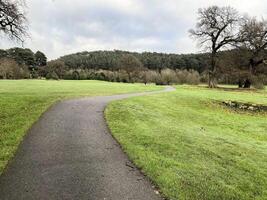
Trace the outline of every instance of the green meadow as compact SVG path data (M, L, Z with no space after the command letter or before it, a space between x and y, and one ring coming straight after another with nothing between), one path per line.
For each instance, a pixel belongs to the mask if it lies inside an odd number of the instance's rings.
M109 105L105 112L108 123L113 135L119 142L130 158L159 188L161 193L169 199L190 200L205 200L209 199L218 200L267 200L267 113L234 110L221 105L220 102L226 100L233 100L267 105L267 91L242 91L214 89L192 86L177 86L175 92L157 94L143 97L135 97L130 99L113 102Z

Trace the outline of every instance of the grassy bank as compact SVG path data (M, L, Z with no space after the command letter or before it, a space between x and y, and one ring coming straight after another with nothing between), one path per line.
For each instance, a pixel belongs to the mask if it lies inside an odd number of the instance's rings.
M57 81L35 80L1 80L0 83L0 175L9 160L12 157L24 135L27 130L49 106L58 100L66 98L85 96L110 95L114 94L138 92L145 91L156 90L161 88L150 85L146 86L142 84L126 84L97 81Z
M229 100L265 104L267 105L267 92L233 91L228 91L185 86L179 86L175 92L143 97L137 97L111 103L106 110L106 118L113 134L121 144L130 157L159 187L162 193L170 199L189 200L249 200L253 199L262 200L267 200L267 113L238 112L222 106L216 101Z

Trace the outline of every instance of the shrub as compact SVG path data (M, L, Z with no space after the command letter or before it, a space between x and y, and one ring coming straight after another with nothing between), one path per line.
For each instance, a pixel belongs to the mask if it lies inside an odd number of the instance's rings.
M22 65L18 65L16 61L12 59L7 58L3 58L1 59L0 60L0 79L15 79L30 78L30 74L29 71L26 66Z
M256 76L252 78L252 84L254 88L259 89L264 89L265 88L264 83L263 77L258 76L257 78Z
M198 85L200 82L200 76L198 72L193 70L190 70L187 76L187 81L186 79L187 84L196 85Z
M75 80L79 80L80 79L80 75L78 71L74 71L72 74L72 79Z
M120 70L119 73L119 82L129 83L130 82L129 77L126 71L122 70Z
M35 70L34 69L31 73L31 78L35 79L39 77L38 72Z
M49 74L51 75L48 75L48 77L51 76L52 72L56 73L58 78L59 79L63 78L67 71L66 72L66 67L63 61L57 60L53 61L48 62L47 66L46 67L46 77L48 73Z
M197 71L193 70L176 70L177 82L177 83L182 84L187 84L196 85L200 83L200 79L201 79L200 75Z
M152 82L153 82L153 72L155 71L147 70L145 71L143 71L139 72L140 76L139 74L140 79L140 83L141 82L145 84Z
M174 84L172 83L177 83L177 79L175 71L167 68L161 71L161 82L167 85Z
M59 78L56 72L53 71L48 73L47 72L46 79L51 80L49 79L54 80L59 80Z

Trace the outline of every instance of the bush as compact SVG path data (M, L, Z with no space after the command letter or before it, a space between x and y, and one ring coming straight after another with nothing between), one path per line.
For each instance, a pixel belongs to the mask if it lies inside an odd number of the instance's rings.
M190 70L186 78L187 80L186 79L187 84L196 85L198 85L200 82L200 76L198 72L193 70Z
M200 75L197 71L193 70L176 70L177 82L179 84L185 84L196 85L200 83L200 79L201 79Z
M59 80L59 78L56 72L53 71L48 73L47 72L46 79L51 80Z
M133 82L146 83L144 84L150 83L154 83L158 85L182 84L186 83L187 84L198 84L200 81L200 76L198 72L193 70L187 71L189 70L179 70L175 71L171 69L166 68L161 71L161 73L153 70L143 69L139 71L133 71L130 73L124 70L113 71L107 70L87 70L81 69L71 70L65 71L63 77L65 79L80 80L87 80L85 79L94 80L101 80L114 82L135 83ZM51 76L51 72L49 72L48 77L49 79ZM56 72L59 78L61 77Z
M31 78L36 79L39 77L38 72L35 70L34 69L31 73Z
M26 66L22 65L18 65L16 61L12 59L6 58L2 58L4 59L0 59L0 79L19 79L30 78L30 74L29 71Z
M58 78L59 79L63 78L67 72L66 69L66 67L63 61L57 60L53 61L48 62L47 66L45 67L46 73L46 78L48 73L49 74L48 77L52 76L51 75L51 74L55 75L56 74Z
M175 71L167 68L161 71L161 81L159 81L165 85L169 85L175 83L177 83L177 79Z
M263 77L253 77L252 80L252 84L254 88L259 89L264 89L265 88L264 81L262 78Z
M75 80L80 80L80 75L78 71L74 71L72 74L72 79Z
M145 70L147 71L142 71L138 74L140 74L139 77L140 80L138 81L141 82L145 84L150 83L155 81L153 81L154 77L154 71L150 70Z
M118 75L119 79L119 82L129 83L130 82L129 77L126 71L122 70L120 70Z

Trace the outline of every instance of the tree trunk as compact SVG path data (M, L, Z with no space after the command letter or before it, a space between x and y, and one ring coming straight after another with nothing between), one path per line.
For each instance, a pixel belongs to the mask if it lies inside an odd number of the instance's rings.
M246 79L244 84L244 88L250 88L251 86L251 81L248 79Z
M254 65L255 63L253 59L250 59L249 66L249 75L247 79L245 80L244 84L244 88L250 88L252 83L252 79L254 72Z
M211 68L209 72L209 80L208 84L209 88L215 88L217 87L216 74L216 52L213 52L211 55Z
M214 72L210 72L209 75L209 84L208 82L209 88L216 88L217 87L217 83L216 78Z
M239 79L238 83L238 87L241 88L243 87L243 82Z

